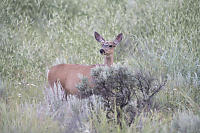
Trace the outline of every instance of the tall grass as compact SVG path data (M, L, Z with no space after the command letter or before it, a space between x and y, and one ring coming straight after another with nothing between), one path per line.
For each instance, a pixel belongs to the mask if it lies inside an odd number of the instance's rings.
M118 33L122 32L124 36L122 43L115 50L115 58L114 63L118 62L128 64L134 69L149 71L161 79L164 75L168 79L166 89L159 93L156 98L161 108L159 112L155 112L151 115L142 115L137 118L134 124L129 127L125 127L121 129L114 123L107 123L105 112L101 110L98 118L87 116L87 119L80 119L83 129L77 131L103 132L107 125L112 132L168 132L172 130L171 121L177 117L171 117L173 112L181 110L188 110L199 116L200 96L200 38L200 1L198 0L153 0L94 0L77 1L71 0L0 0L0 67L0 132L63 132L68 131L65 124L74 122L67 119L69 114L65 112L60 114L66 115L67 120L61 121L51 116L49 112L38 110L39 107L44 106L45 96L50 94L42 93L47 84L46 77L48 69L53 65L60 63L95 64L99 64L103 63L103 58L99 53L100 46L95 40L93 34L95 30L103 35L106 40L113 40ZM58 111L68 111L62 102ZM44 115L42 118L38 114Z

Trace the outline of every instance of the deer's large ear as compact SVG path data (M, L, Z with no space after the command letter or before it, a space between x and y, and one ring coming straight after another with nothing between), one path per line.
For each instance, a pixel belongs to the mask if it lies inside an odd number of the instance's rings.
M95 32L94 33L95 39L99 42L104 43L106 41L104 39L99 33Z
M120 33L113 42L115 45L119 44L122 39L123 35L124 34Z

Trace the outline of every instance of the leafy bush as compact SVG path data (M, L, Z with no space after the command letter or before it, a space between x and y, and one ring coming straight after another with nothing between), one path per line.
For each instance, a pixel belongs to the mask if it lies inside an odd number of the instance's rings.
M103 99L104 106L105 106L109 114L110 112L115 113L113 112L117 111L117 118L120 119L121 115L121 111L125 111L125 113L132 113L132 118L131 116L130 120L133 121L135 113L139 113L144 109L150 110L153 96L157 93L162 89L166 82L166 81L162 83L162 84L158 82L158 80L153 78L152 76L145 74L142 72L135 73L132 71L127 67L118 64L111 67L103 66L98 66L92 70L91 75L93 80L92 81L93 87L90 87L89 83L85 77L79 85L78 84L78 88L80 91L82 96L84 97L88 97L93 94L98 95L100 95ZM137 103L136 107L130 105L132 101L132 103L136 102ZM128 107L124 109L125 106ZM134 111L135 108L138 109Z

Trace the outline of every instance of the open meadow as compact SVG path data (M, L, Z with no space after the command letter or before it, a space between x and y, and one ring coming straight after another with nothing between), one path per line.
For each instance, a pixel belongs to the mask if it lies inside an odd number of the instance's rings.
M200 133L200 0L1 0L0 3L0 106L0 133L74 133L78 132L91 133L158 133ZM69 97L67 101L61 99L62 96L56 97L48 87L47 76L47 72L51 66L62 63L75 64L103 64L103 57L98 50L102 47L95 39L94 34L95 30L99 33L107 40L113 40L119 33L123 33L123 38L119 45L115 48L114 59L114 67L123 66L127 66L129 70L147 73L159 81L166 81L162 88L153 98L147 112L144 108L136 108L137 112L131 108L130 112L134 112L134 118L128 125L126 120L132 118L130 114L122 111L122 116L119 123L117 114L115 109L111 118L108 118L108 113L101 98L97 96L92 96L86 99L78 99L74 97ZM128 103L132 106L136 103L134 101Z

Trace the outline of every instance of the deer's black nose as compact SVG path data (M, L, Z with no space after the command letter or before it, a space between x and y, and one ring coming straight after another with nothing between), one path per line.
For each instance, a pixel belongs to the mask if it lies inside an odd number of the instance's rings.
M105 53L104 49L100 49L100 53L103 54Z

